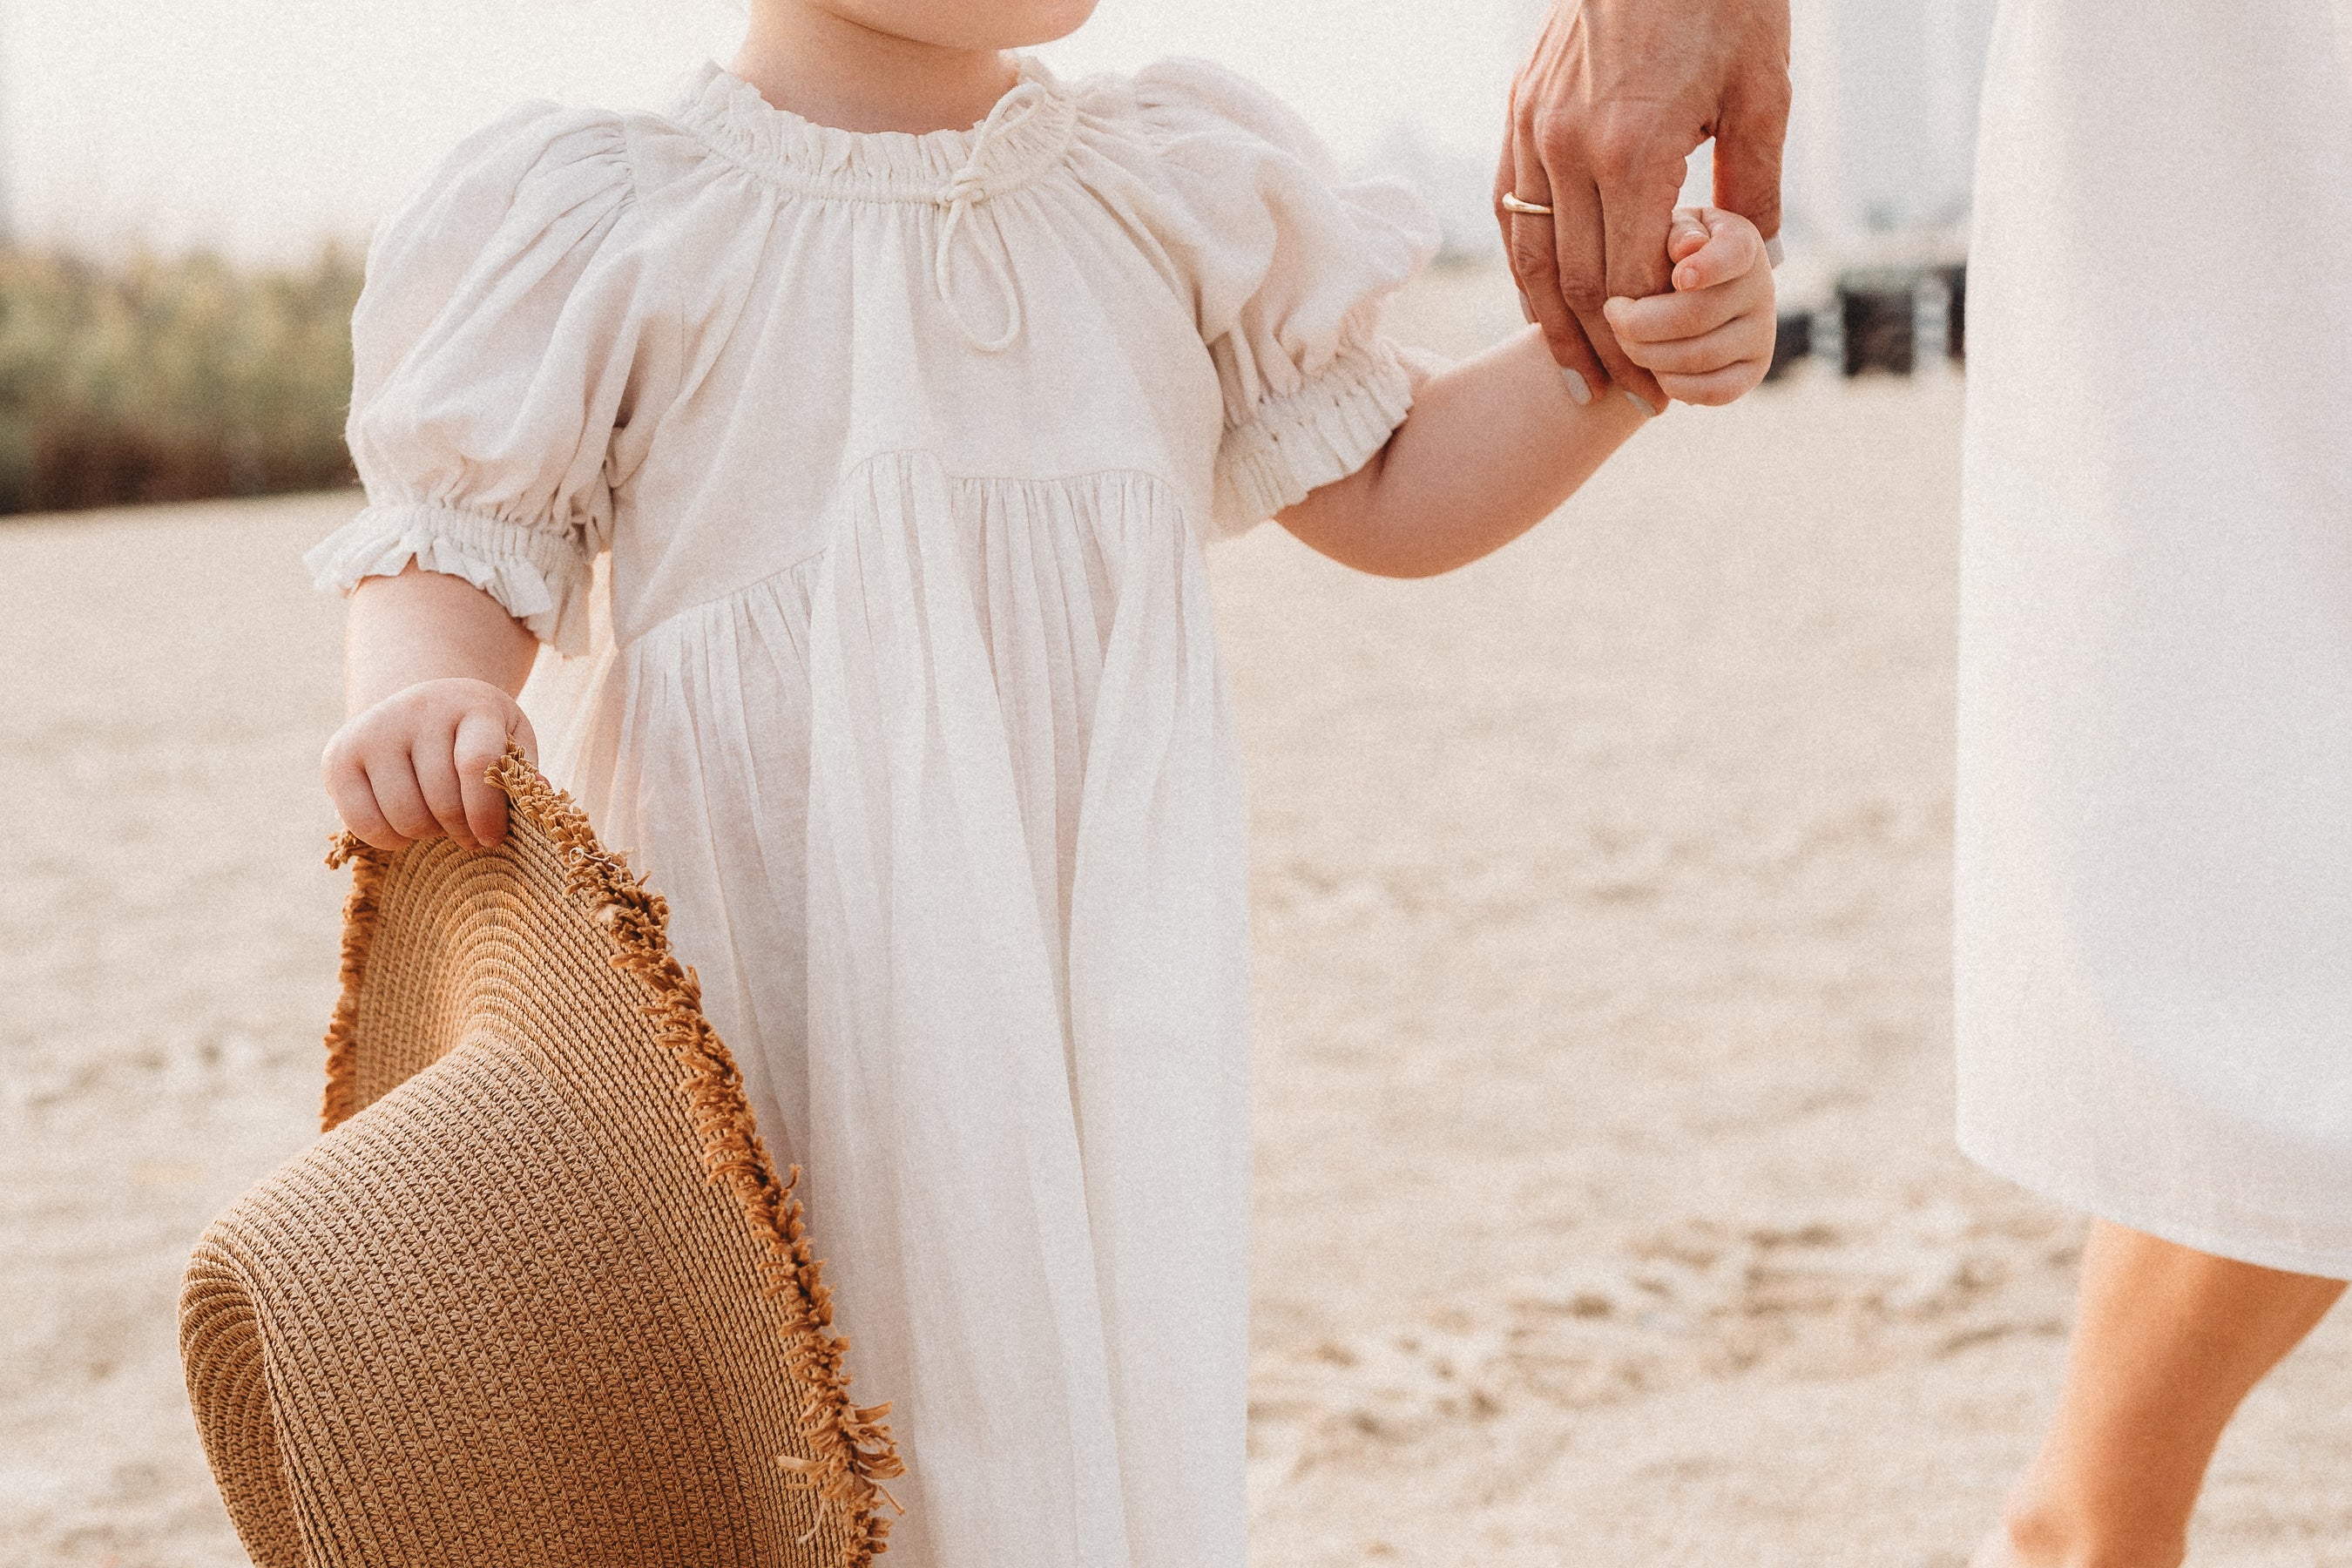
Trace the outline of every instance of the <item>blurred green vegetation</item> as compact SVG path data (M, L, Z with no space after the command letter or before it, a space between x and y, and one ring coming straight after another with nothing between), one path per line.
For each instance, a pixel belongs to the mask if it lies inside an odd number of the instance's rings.
M349 323L362 280L358 258L331 247L306 268L246 268L208 255L101 264L65 255L0 249L0 513L275 493L353 482L341 431L352 378Z

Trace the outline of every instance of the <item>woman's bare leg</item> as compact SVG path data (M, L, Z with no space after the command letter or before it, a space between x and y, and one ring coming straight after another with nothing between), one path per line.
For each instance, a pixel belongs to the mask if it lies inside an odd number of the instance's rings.
M2000 1527L1979 1549L1971 1568L2178 1568L2184 1559L2189 1521L2215 1445L2243 1397L2319 1321L2345 1289L2346 1283L2226 1260L2104 1221L2096 1221L2084 1251L2077 1316L2060 1400L2041 1449L2013 1494Z

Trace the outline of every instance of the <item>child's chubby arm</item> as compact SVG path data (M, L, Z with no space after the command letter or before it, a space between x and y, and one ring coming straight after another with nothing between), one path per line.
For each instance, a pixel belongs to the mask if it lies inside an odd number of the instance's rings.
M1309 546L1349 566L1382 576L1433 576L1484 556L1521 534L1556 509L1651 415L1647 405L1611 391L1579 404L1551 358L1538 329L1530 328L1482 354L1428 379L1417 388L1412 413L1371 461L1350 477L1325 486L1279 514L1277 520ZM1773 286L1760 236L1747 219L1711 208L1678 211L1668 243L1675 291L1645 299L1611 300L1607 317L1629 356L1654 374L1670 396L1692 403L1727 404L1759 383L1770 361L1775 326Z
M536 762L535 736L515 699L532 668L537 640L490 595L459 578L411 567L398 576L363 579L349 600L346 638L347 720L329 743L321 761L325 786L347 830L366 843L386 851L443 834L467 848L496 844L506 833L506 799L484 776L512 739Z

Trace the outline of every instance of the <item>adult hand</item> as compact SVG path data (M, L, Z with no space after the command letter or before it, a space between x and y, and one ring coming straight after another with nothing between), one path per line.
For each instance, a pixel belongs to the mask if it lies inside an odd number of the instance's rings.
M1611 297L1643 298L1668 288L1667 237L1689 153L1711 135L1715 140L1714 205L1748 218L1768 240L1779 232L1780 163L1790 102L1788 0L1556 0L1529 61L1513 84L1509 128L1495 184L1496 209L1517 286L1556 362L1589 392L1612 383L1661 411L1666 400L1655 379L1624 354L1602 311ZM1554 209L1552 217L1512 213L1503 205L1504 195Z

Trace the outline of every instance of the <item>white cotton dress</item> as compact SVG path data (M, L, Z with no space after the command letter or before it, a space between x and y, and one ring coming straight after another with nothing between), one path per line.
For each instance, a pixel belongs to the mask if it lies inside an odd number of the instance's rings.
M891 1558L913 1568L1240 1568L1244 1556L1248 985L1243 792L1204 580L1202 546L1361 467L1407 412L1410 380L1377 328L1381 303L1429 255L1434 233L1401 188L1344 187L1297 119L1236 78L1195 63L1066 86L1037 64L972 132L848 134L782 112L714 65L663 115L526 107L469 141L375 239L358 315L351 442L370 505L310 558L337 588L415 563L484 587L544 640L593 660L574 712L545 743L560 777L662 892L780 1160L797 1162L863 1402L888 1399L908 1470Z
M1963 530L1956 971L1961 1144L1993 1170L2107 1218L2217 1255L2310 1274L2352 1278L2352 0L2003 0L1987 77L1968 304L1970 363Z

